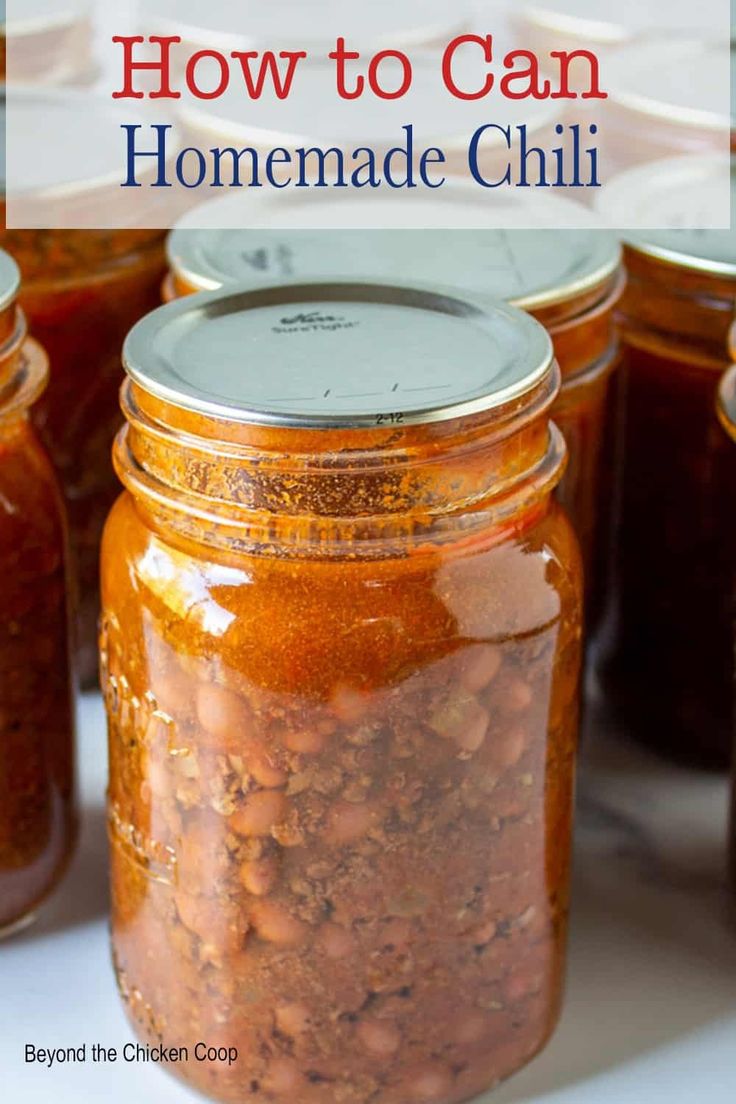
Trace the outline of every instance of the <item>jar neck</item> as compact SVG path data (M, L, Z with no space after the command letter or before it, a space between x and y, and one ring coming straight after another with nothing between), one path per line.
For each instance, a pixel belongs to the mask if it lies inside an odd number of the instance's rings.
M368 430L309 430L236 425L188 413L156 399L129 380L122 389L122 403L127 422L115 445L115 464L122 481L155 526L173 530L185 539L235 550L265 554L330 556L393 555L458 540L501 540L527 526L541 513L564 468L565 448L559 433L549 422L549 411L559 389L559 371L556 364L533 392L493 412L431 425L382 427Z
M7 432L8 428L26 415L31 406L46 387L48 376L48 364L46 356L38 345L27 337L27 327L24 313L14 305L0 313L0 433Z

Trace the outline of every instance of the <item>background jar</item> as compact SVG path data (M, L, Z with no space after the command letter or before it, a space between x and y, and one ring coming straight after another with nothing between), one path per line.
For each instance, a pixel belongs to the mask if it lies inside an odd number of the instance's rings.
M60 476L67 503L78 594L78 666L83 685L91 685L97 678L97 624L99 612L99 545L105 517L120 490L109 459L112 442L120 423L118 392L122 377L120 358L123 341L131 326L157 304L160 284L165 267L163 231L156 229L69 230L76 212L84 209L94 225L94 214L104 202L105 190L93 182L73 177L74 170L50 138L49 154L61 179L66 179L63 208L49 208L49 222L42 216L39 226L56 225L57 229L6 229L0 232L0 243L17 260L23 276L21 302L33 332L49 354L50 368L49 386L34 410L35 421ZM68 109L77 120L81 93L67 93L52 100L44 93L15 91L14 111L19 112L30 133L45 131L47 117L57 121ZM111 126L110 108L86 95L89 141L99 140L108 151ZM120 170L116 155L108 171ZM38 190L38 204L42 204L44 191Z
M613 470L616 452L618 343L612 316L624 286L620 246L612 235L598 229L596 219L561 200L548 204L516 197L504 199L506 210L493 206L497 221L505 226L538 224L536 230L312 230L296 228L309 219L309 200L291 202L288 213L295 229L230 229L247 223L252 211L242 198L233 196L203 204L185 216L168 238L169 273L163 289L164 299L238 283L254 287L272 282L324 278L369 278L442 284L468 297L502 298L534 315L551 335L562 374L562 388L552 414L566 439L569 461L558 492L581 541L586 574L589 630L599 624L608 579L612 527ZM440 201L429 201L438 224L474 203L466 188L456 184ZM348 201L338 206L347 224L352 204ZM562 223L571 225L569 230L548 229Z
M0 937L28 923L61 877L72 849L76 830L73 775L73 682L71 673L66 558L66 534L61 497L51 466L27 415L47 382L47 361L40 347L26 336L26 321L16 305L19 271L8 256L0 251L0 503L0 569L4 581L0 593Z
M717 383L730 361L728 338L736 300L736 241L729 231L664 231L630 239L624 253L630 280L620 313L626 407L623 449L622 514L610 627L602 656L601 678L606 704L636 738L668 756L710 767L724 767L731 757L733 654L728 598L732 576L730 550L736 533L736 515L723 504L736 501L736 482L730 449L714 414Z
M140 1035L174 1045L195 1034L240 1049L233 1067L192 1063L179 1071L217 1100L262 1099L393 1101L466 1099L514 1070L543 1045L557 1017L564 946L581 629L581 574L576 539L551 493L563 464L563 440L547 419L558 381L549 340L533 319L504 306L480 308L439 293L365 284L314 284L196 296L164 307L134 329L124 352L131 380L122 393L128 424L116 443L116 464L127 489L110 516L103 546L104 666L111 753L110 805L115 959L122 996ZM244 343L260 355L243 363Z

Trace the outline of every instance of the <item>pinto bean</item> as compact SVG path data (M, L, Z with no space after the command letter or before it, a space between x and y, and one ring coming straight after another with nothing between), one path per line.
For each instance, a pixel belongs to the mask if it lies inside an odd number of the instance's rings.
M242 807L229 818L228 823L231 830L240 836L264 836L269 835L273 827L285 818L289 803L283 793L271 790L254 791L247 797Z
M264 899L254 904L251 909L251 918L253 926L260 937L268 942L284 946L296 946L300 944L306 939L309 929L308 925L293 915L286 906L280 903Z
M359 1041L366 1050L379 1057L386 1058L396 1053L401 1043L401 1033L394 1025L378 1020L364 1020L358 1025L357 1034Z

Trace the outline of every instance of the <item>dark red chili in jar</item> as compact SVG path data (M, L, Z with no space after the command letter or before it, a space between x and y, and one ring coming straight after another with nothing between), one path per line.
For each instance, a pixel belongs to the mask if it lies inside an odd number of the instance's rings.
M718 383L731 361L728 338L736 306L736 237L732 232L683 230L633 235L624 250L630 280L620 310L625 402L621 520L611 621L601 659L601 682L606 704L635 738L665 755L704 767L723 768L730 762L733 739L733 641L730 602L736 534L736 511L725 505L736 502L736 472L730 445L714 414ZM665 174L661 194L652 190L647 203L660 202L676 213L678 202L692 205L693 194L678 195L684 180L707 184L700 159L682 161L676 174ZM642 169L630 178L642 182Z
M3 582L0 591L0 936L27 924L61 878L72 849L76 832L73 761L74 718L71 658L66 527L60 491L51 464L32 426L29 413L47 383L47 360L41 348L26 336L26 322L16 303L19 271L7 254L0 252L0 572Z

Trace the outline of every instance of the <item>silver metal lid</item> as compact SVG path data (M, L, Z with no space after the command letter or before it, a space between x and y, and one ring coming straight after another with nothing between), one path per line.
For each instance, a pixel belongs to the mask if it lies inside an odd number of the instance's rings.
M202 5L200 0L147 0L141 13L146 32L167 35L174 34L197 46L224 50L246 46L308 50L328 44L333 48L337 34L343 35L351 49L370 49L393 48L442 40L450 41L455 33L468 25L471 5L465 2L451 6L444 0L374 0L370 3L345 4L343 0L319 0L318 5L300 0L261 1L247 4L224 0Z
M601 229L601 220L590 209L577 201L538 189L501 189L491 196L471 180L449 179L441 189L417 189L410 193L378 189L367 193L353 189L294 189L275 194L271 189L250 190L248 195L235 191L194 206L176 225L175 229L196 230L347 230L359 228L477 230L481 228L530 229Z
M494 408L528 392L544 378L553 361L552 344L545 330L531 316L502 304L475 305L434 289L382 284L309 283L250 290L235 289L183 298L148 315L131 331L122 356L129 376L149 393L185 409L238 422L300 427L354 427L442 421Z
M186 217L168 239L169 262L174 272L195 289L209 290L236 283L256 287L284 280L357 279L410 282L420 280L455 288L459 293L503 299L527 310L565 301L603 283L620 265L621 248L614 235L598 230L409 230L274 230L188 229ZM225 205L220 200L206 206ZM193 218L202 221L203 212ZM219 213L212 211L213 222Z
M724 172L727 161L718 157L688 157L669 159L629 170L608 183L599 196L599 210L608 223L630 229L625 235L626 244L637 251L683 267L719 275L736 276L736 228L720 229L714 227L729 222L736 191L736 174L732 169L729 188ZM634 229L654 224L670 223L671 229L654 230Z
M678 36L646 38L612 57L607 64L607 83L612 103L649 120L652 126L678 126L727 132L731 124L731 115L729 91L734 57L728 41L710 40L685 34Z
M639 0L618 0L615 5L608 0L532 0L516 8L514 13L524 24L567 36L571 46L577 43L608 45L620 45L648 32L661 32L663 24L664 4L644 4ZM701 34L706 27L716 32L721 30L719 5L695 6L691 0L667 0L666 13L666 25L669 34L679 30L698 30Z
M13 303L17 297L21 280L19 268L11 256L4 251L0 249L0 310L3 310Z
M411 88L399 99L383 100L371 95L348 101L336 96L334 63L314 59L303 65L294 78L294 93L285 100L277 97L273 88L265 89L256 103L249 100L234 81L216 101L182 98L177 109L181 123L207 139L263 149L278 146L293 148L318 146L326 148L336 145L343 150L369 146L380 152L394 146L405 137L403 127L412 122L417 146L437 145L449 154L462 152L465 158L470 139L477 128L500 120L503 127L526 124L528 136L561 121L560 101L549 99L541 101L511 100L501 95L497 82L490 94L481 100L464 101L449 95L442 79L442 58L437 51L417 50L412 55L413 78ZM478 89L479 78L477 45L474 52L458 50L453 68L454 79L460 88ZM400 88L404 71L396 60L388 57L380 68L384 88ZM499 129L485 131L482 150L503 150L508 158L508 144Z

